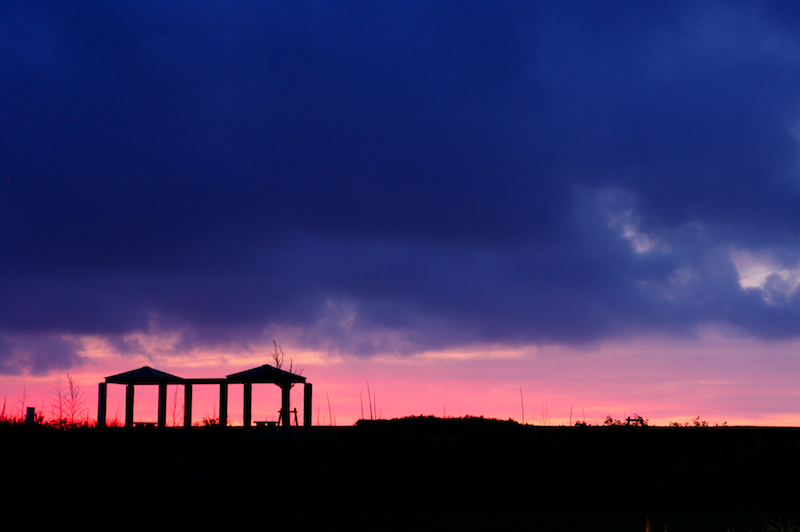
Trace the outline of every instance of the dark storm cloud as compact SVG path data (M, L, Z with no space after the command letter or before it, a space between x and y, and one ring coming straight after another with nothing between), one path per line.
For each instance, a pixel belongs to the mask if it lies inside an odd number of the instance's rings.
M5 335L0 338L0 373L5 374L16 375L28 372L35 374L43 374L55 369L67 369L81 362L78 354L83 347L79 340L54 337L50 335Z
M142 349L124 338L132 331L181 331L185 347L222 343L242 345L282 332L306 345L348 353L409 352L483 342L579 342L654 331L688 335L702 325L731 326L745 335L795 337L799 300L792 276L774 274L762 287L741 288L731 253L746 250L789 272L800 262L798 192L799 18L793 4L671 3L669 7L616 4L399 2L373 5L303 2L248 4L145 2L126 7L99 2L9 3L0 6L0 96L3 183L0 189L0 332L7 338L95 334L107 337L123 352ZM54 366L78 356L64 357L55 349Z

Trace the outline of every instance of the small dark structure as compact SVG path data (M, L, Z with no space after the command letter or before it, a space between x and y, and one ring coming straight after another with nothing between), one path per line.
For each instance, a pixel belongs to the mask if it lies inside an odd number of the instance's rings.
M229 375L225 378L182 378L147 366L131 371L108 377L98 385L98 426L102 427L106 426L107 398L107 384L126 384L125 427L133 427L134 397L134 386L139 385L159 385L157 426L166 428L167 394L167 384L184 385L184 428L191 428L192 410L192 395L193 385L218 385L220 389L219 410L220 427L227 427L228 393L228 383L240 383L244 385L243 425L246 429L252 426L252 384L267 383L281 386L282 398L280 415L281 425L285 428L290 428L290 390L295 384L304 383L304 427L311 427L312 384L306 382L306 378L268 365Z
M252 387L253 383L270 383L280 386L282 393L280 417L282 426L288 428L290 424L289 412L290 404L290 391L294 384L304 383L304 426L310 426L311 412L311 398L312 388L310 383L306 383L306 378L268 365L262 366L227 376L228 383L244 383L243 423L245 428L251 427Z
M107 401L107 384L112 383L126 385L125 427L133 427L134 397L134 385L158 385L158 426L166 427L167 393L167 384L184 384L184 379L146 366L141 368L105 378L105 383L99 383L98 410L98 426L105 426Z

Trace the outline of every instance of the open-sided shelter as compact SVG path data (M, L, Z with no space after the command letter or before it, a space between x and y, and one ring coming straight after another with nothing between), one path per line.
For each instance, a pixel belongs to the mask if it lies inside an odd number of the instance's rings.
M158 385L158 427L166 427L167 395L167 384L184 384L184 379L147 366L138 369L107 377L104 383L99 383L98 420L98 426L105 426L106 420L107 394L107 384L121 384L126 385L125 426L132 427L134 416L134 386L139 385Z
M192 385L218 385L220 389L219 411L220 426L227 427L228 393L228 384L233 383L240 383L244 385L243 423L245 428L250 428L252 421L252 385L262 383L275 384L281 388L281 409L280 413L281 425L287 429L290 425L290 390L296 384L304 384L304 427L311 427L312 384L306 382L305 377L268 365L261 366L230 375L225 378L182 378L147 366L127 372L107 377L103 383L99 383L98 412L98 426L105 426L107 405L107 384L126 384L125 427L133 427L134 397L134 386L139 385L159 385L158 406L158 427L166 427L167 393L167 385L174 384L184 385L184 427L190 427L192 415Z
M283 427L290 427L290 391L294 384L304 383L304 426L310 427L312 390L312 385L306 382L306 378L268 365L264 365L227 376L228 383L244 383L244 394L243 419L245 427L250 427L252 414L252 384L257 383L266 383L278 385L281 389L281 403L280 420Z

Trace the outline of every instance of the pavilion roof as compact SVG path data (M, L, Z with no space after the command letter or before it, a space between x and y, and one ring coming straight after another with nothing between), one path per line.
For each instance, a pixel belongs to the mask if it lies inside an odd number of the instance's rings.
M164 383L171 384L179 384L184 382L183 378L146 366L141 368L107 377L105 378L106 383L131 384L160 384Z
M270 383L278 384L291 383L306 383L305 377L268 365L264 365L226 376L229 382Z

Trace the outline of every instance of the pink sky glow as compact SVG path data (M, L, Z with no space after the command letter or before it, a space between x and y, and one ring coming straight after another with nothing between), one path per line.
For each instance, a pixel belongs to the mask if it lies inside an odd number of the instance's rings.
M487 348L431 353L405 358L353 358L294 351L288 344L283 348L314 386L312 424L329 425L350 425L363 416L370 418L367 385L372 393L374 416L385 418L424 415L457 417L471 415L523 421L530 424L566 425L583 419L590 424L601 424L607 414L619 419L636 413L659 425L696 418L733 425L800 426L800 390L796 384L800 363L796 355L800 342L770 343L724 337L710 333L691 340L657 339L652 338L601 344L580 349L555 346L534 346L513 349ZM81 388L90 420L97 416L97 385L104 377L146 365L183 377L219 377L270 362L266 347L245 353L197 352L179 355L157 347L160 340L152 339L148 355L111 355L101 340L85 338L85 364L69 372ZM67 385L66 371L59 375L37 376L33 375L3 376L0 380L7 415L19 415L24 385L27 406L33 406L50 418L59 378L63 388ZM277 420L280 398L279 389L271 384L254 386L253 420ZM218 408L217 387L201 385L194 390L193 422L215 415ZM155 421L157 388L142 385L136 388L136 421ZM124 386L109 385L108 419L124 419ZM242 424L242 387L231 385L229 403L230 423ZM178 395L174 418L181 420L182 387L169 387L168 424L173 420L172 398ZM302 424L302 390L298 387L292 391L292 408L297 407Z

